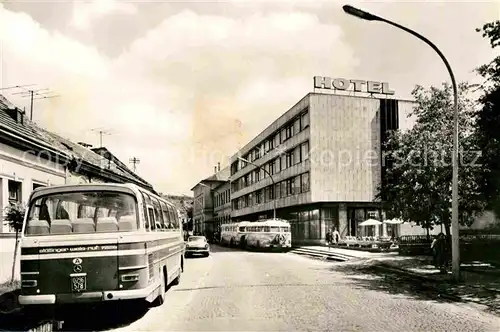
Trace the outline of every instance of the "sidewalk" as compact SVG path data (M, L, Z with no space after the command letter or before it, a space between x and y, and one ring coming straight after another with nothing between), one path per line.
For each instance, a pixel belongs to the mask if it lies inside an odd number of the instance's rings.
M457 283L453 281L451 272L442 275L432 264L432 258L428 256L402 256L397 253L378 253L336 248L329 248L325 246L306 246L302 248L327 254L349 256L350 258L346 263L363 266L368 270L376 269L385 274L397 274L405 277L407 283L412 283L411 279L431 289L445 297L457 301L473 302L489 307L491 311L500 312L500 264L496 265L484 262L464 262L461 266L461 282Z

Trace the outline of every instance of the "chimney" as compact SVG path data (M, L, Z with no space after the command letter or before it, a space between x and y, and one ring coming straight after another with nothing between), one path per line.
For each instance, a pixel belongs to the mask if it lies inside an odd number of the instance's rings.
M217 173L217 166L214 166L214 173Z
M220 171L220 162L218 162L217 170Z

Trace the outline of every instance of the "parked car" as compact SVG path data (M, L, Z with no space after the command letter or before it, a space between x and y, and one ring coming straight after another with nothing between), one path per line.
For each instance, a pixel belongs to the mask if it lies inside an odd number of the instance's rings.
M202 255L206 256L207 258L210 254L210 247L206 237L204 236L190 236L187 240L186 247L185 256Z

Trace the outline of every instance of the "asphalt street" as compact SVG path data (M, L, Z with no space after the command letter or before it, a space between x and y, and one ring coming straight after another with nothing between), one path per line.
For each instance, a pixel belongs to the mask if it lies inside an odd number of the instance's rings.
M113 329L117 331L398 331L500 331L500 319L469 305L441 302L380 290L375 287L369 287L370 281L366 276L355 276L332 270L332 264L343 264L316 260L289 253L272 253L250 252L214 247L210 258L188 258L180 285L172 287L167 293L166 300L162 306L150 309L129 325Z

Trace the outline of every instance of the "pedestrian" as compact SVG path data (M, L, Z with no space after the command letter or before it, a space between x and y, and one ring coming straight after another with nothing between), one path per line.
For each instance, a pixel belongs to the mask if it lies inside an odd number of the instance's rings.
M329 246L329 250L330 249L332 238L332 233L330 229L327 232L326 236L326 240L327 244Z
M446 273L448 260L447 257L447 247L446 249L447 244L445 238L445 236L441 231L434 240L431 245L431 249L433 250L433 258L434 264L442 273Z
M335 228L333 234L333 239L335 244L338 245L338 244L340 240L340 233L339 233L337 228Z

